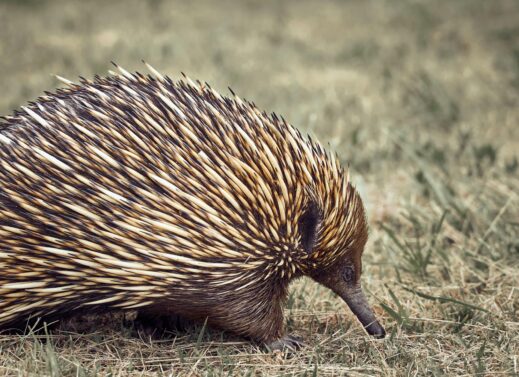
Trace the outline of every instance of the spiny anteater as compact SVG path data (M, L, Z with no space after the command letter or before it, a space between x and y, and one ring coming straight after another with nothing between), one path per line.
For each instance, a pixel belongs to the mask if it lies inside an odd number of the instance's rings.
M29 317L49 317L79 310L138 309L154 314L173 314L208 323L267 344L292 347L298 340L283 333L282 307L290 281L305 274L339 294L370 334L383 338L385 329L378 323L360 288L361 256L368 235L363 203L336 158L274 114L269 115L234 95L228 99L201 82L185 79L175 82L149 67L153 77L120 69L116 75L73 83L63 79L69 87L43 96L0 122L0 325L4 327Z

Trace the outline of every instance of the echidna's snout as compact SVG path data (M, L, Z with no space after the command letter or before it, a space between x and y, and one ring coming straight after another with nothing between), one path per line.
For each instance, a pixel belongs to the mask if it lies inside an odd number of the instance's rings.
M386 334L385 330L376 318L371 307L370 306L359 284L354 287L343 290L341 297L347 304L350 309L356 316L369 334L377 338L384 338Z
M386 333L383 327L378 321L361 288L359 279L360 269L356 269L353 263L346 262L314 276L313 277L316 281L324 285L332 290L344 300L350 309L355 315L369 334L377 338L384 338Z

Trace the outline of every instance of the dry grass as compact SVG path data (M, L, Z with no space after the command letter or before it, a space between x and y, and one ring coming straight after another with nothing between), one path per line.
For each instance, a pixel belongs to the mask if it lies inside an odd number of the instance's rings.
M254 100L260 107L283 114L290 122L328 144L353 168L353 177L365 197L370 214L371 238L365 254L363 281L376 310L391 335L379 342L367 337L339 299L307 279L294 284L286 312L288 329L304 337L309 345L293 357L266 353L243 340L199 326L154 341L133 336L127 322L110 317L100 324L99 318L82 333L67 325L49 335L0 336L0 375L92 376L97 375L309 375L519 375L519 5L515 0L481 1L227 2L174 3L163 1L129 2L13 1L0 1L0 113L7 113L59 83L49 75L56 73L71 79L106 72L112 59L129 69L142 69L142 57L175 78L181 70L196 78L206 80L222 91L229 85L242 96Z

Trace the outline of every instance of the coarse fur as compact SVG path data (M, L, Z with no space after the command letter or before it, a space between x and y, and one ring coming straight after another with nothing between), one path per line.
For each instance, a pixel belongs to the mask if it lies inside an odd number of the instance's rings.
M235 96L223 97L205 84L185 78L176 82L153 71L154 77L120 70L116 75L68 84L68 88L44 95L0 123L0 328L35 315L45 317L79 310L142 309L149 313L176 314L208 323L266 343L284 337L282 307L290 281L304 275L325 282L321 276L346 264L353 266L356 285L360 279L362 250L367 239L367 227L362 201L336 158L274 114L269 115Z

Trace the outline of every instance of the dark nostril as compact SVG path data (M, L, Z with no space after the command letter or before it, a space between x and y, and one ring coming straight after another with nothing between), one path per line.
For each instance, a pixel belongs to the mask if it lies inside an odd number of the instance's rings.
M382 328L380 328L380 331L372 335L376 338L379 339L385 338L386 334L385 330Z
M386 334L385 329L377 322L375 322L370 324L366 327L366 331L372 336L378 339L380 339L385 338Z

